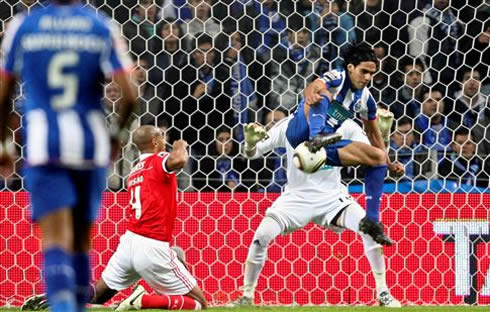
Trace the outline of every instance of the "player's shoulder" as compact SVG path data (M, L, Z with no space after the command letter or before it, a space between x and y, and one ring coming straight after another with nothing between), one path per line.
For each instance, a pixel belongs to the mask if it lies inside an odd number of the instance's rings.
M169 152L166 151L160 152L154 155L160 158L165 158L169 156Z
M340 68L336 68L325 72L323 75L324 77L329 79L330 80L335 80L342 79L344 75L344 70Z
M361 97L363 101L370 102L375 102L374 98L371 93L367 87L364 87L362 90L362 92Z

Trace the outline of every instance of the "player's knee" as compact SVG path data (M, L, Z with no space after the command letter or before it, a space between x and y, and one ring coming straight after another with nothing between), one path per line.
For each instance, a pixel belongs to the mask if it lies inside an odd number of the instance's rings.
M256 231L253 239L252 244L256 244L263 248L267 248L268 244L281 232L281 227L278 222L274 219L270 217L265 217L259 226Z

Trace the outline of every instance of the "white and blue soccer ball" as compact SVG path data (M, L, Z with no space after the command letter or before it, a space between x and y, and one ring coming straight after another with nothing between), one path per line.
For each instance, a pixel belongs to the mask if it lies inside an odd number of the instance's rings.
M306 173L313 173L317 171L325 164L326 158L326 152L324 148L321 149L315 153L311 153L308 149L304 142L295 148L295 151L293 157L293 162L296 167L302 171Z

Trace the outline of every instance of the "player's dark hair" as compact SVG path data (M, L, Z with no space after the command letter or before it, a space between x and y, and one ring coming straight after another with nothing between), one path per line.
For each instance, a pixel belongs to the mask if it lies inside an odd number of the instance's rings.
M365 43L360 43L353 45L349 46L345 51L343 56L344 62L344 68L346 69L349 64L356 66L363 62L374 62L378 67L378 60L373 49L369 45Z

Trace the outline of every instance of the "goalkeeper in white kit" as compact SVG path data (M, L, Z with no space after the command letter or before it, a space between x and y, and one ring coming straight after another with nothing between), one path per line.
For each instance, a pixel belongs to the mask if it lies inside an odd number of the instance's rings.
M227 306L234 307L252 305L254 301L254 294L259 275L266 260L268 244L278 235L290 233L305 226L311 222L327 228L338 230L348 229L362 235L364 250L371 266L375 281L378 301L383 306L396 308L401 306L400 302L391 295L386 283L386 270L383 253L383 247L374 241L370 235L363 233L359 230L359 224L366 214L365 210L349 195L347 189L341 182L340 167L324 166L312 174L305 173L293 165L288 165L287 174L288 183L283 192L266 212L266 216L261 222L254 235L252 243L249 249L245 267L243 291L243 295ZM247 158L255 159L276 148L286 147L288 164L292 164L295 151L286 138L286 132L292 116L281 120L266 133L262 127L256 124L249 124L245 126L245 142L244 153ZM358 125L351 120L347 120L337 131L344 138L369 144L369 140ZM380 113L381 117L387 119L390 125L392 121L392 115L385 111Z

